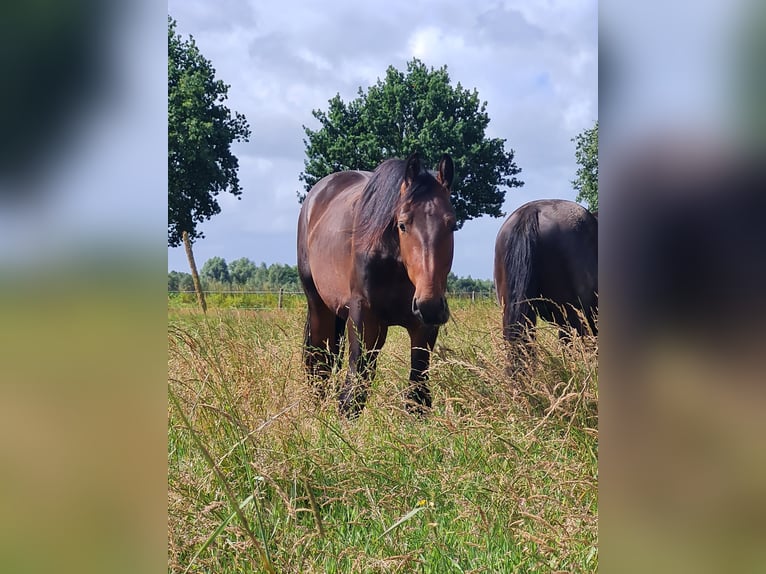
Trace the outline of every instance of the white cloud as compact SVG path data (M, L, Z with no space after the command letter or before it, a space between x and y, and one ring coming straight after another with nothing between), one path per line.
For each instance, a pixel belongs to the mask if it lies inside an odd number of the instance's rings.
M170 0L169 9L182 35L193 34L202 52L212 61L221 79L231 85L228 106L247 115L253 131L251 142L234 148L240 160L240 180L245 192L241 201L222 200L222 212L201 226L208 236L194 247L200 261L217 254L229 260L244 256L259 261L295 263L295 228L299 206L295 194L304 185L297 179L304 166L303 125L317 127L311 109L326 109L328 99L339 93L347 102L384 75L389 64L401 69L414 55L433 67L447 65L451 80L469 89L477 88L491 118L488 135L507 139L507 147L514 149L525 187L507 192L505 208L508 212L534 197L574 197L570 182L576 170L572 137L597 119L597 0L523 0L494 3L456 0L341 2L335 0L319 3L304 1L269 3L235 0ZM486 278L492 277L492 249L500 220L486 218L468 223L456 238L455 273ZM169 267L181 269L185 266L183 250L169 250Z
M571 132L576 132L580 126L586 125L593 122L596 118L592 116L591 111L592 106L590 100L586 99L579 101L574 101L567 105L563 113L564 126Z
M416 30L409 39L408 44L408 56L413 56L425 61L433 62L439 60L447 60L449 56L466 49L470 50L466 43L460 35L450 34L434 26L427 26Z

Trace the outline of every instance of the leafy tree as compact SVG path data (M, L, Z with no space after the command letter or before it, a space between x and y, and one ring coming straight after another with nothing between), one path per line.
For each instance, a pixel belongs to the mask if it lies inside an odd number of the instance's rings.
M369 88L366 93L359 88L358 97L347 104L337 95L330 100L328 111L313 110L312 114L322 126L315 131L304 126L306 151L305 170L300 176L307 192L323 177L333 172L350 169L372 170L385 159L392 157L404 157L418 150L429 165L435 165L442 153L450 153L455 164L456 177L451 194L459 224L485 214L500 218L505 194L502 185L512 188L524 185L516 176L522 171L514 163L514 151L505 151L503 138L487 138L484 133L490 121L486 109L486 103L479 100L478 92L464 89L460 83L452 88L446 66L439 69L428 68L417 58L407 64L406 75L390 65L384 78ZM305 193L298 192L299 201L303 201Z
M240 285L244 285L255 275L257 268L255 264L247 258L240 258L229 263L228 268L229 274L232 282Z
M183 272L173 271L168 272L168 291L183 291L192 292L195 290L191 274Z
M187 273L183 273L179 281L179 287L180 291L189 292L194 292L195 288L194 281L192 275Z
M478 292L490 292L494 289L493 282L490 280L473 279L470 275L467 277L461 277L457 276L452 272L448 273L447 286L448 292L453 293Z
M278 264L272 264L268 270L268 283L271 288L284 288L298 282L297 266L282 265Z
M215 290L226 284L232 282L244 285L253 290L275 291L281 288L290 291L300 291L301 287L297 266L275 263L268 266L264 263L257 265L247 258L241 258L233 261L227 265L225 259L218 257L212 257L202 266L202 275L211 289ZM461 277L450 271L447 281L447 288L450 293L465 293L469 292L488 293L494 290L493 281L486 279L475 279L470 276ZM192 276L187 272L169 271L168 276L168 291L194 291Z
M168 245L172 247L180 246L183 231L188 232L190 242L205 236L195 228L197 224L221 212L216 197L220 192L228 192L237 197L242 193L237 173L238 161L230 149L233 141L248 141L250 130L245 117L239 113L232 113L224 104L230 87L222 81L215 79L215 71L210 61L201 54L192 37L184 41L176 32L176 21L168 17Z
M209 259L203 265L201 272L202 276L217 282L222 283L230 284L231 280L228 267L225 259L216 256Z
M256 266L255 270L251 278L247 282L247 288L254 290L262 290L266 288L265 286L267 281L268 269L263 261L259 266Z
M571 140L576 143L575 157L579 166L576 174L577 178L571 182L577 192L576 201L581 202L586 202L589 210L598 211L598 121L596 121L594 127L586 130Z
M178 291L179 283L179 273L176 271L170 271L168 274L168 292Z

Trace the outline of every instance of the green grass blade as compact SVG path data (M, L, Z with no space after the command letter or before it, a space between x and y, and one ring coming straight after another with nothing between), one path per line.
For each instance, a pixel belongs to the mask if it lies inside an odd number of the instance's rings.
M187 574L196 561L199 556L221 533L232 519L237 515L237 511L233 511L218 527L196 552L184 571L184 574ZM250 495L239 505L239 509L242 510L254 499L254 495Z
M196 432L181 406L179 399L169 386L168 391L168 395L176 409L176 411L190 434L193 441L199 449L208 464L218 479L231 504L234 505L235 512L246 533L252 542L258 554L264 569L270 574L276 574L275 570L264 549L263 545L257 540L246 519L242 511L236 503L236 499L229 485L220 469L219 469L210 453Z
M417 506L411 510L403 516L388 528L380 535L378 540L412 518L420 512L426 508L426 506Z

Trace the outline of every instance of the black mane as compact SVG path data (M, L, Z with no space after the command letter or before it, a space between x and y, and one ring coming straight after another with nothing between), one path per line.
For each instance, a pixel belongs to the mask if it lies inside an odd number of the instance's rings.
M406 161L399 159L389 159L380 164L375 170L362 193L355 217L355 240L362 250L371 251L378 246L399 249L394 232L395 216L402 205L432 190L438 183L429 171L422 169L409 189L406 195L402 197L400 191L405 175Z

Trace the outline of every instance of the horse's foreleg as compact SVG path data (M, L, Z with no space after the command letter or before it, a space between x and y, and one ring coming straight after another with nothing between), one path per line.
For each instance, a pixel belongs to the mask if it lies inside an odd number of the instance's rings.
M411 413L424 414L432 405L431 393L428 384L428 371L430 364L430 356L438 334L438 326L421 325L409 330L411 341L411 367L409 381L409 387L406 394L406 407Z
M350 310L348 325L349 355L349 370L339 396L339 410L350 419L358 416L366 403L370 382L374 378L378 354L385 341L387 333L387 327L365 312L360 303Z

